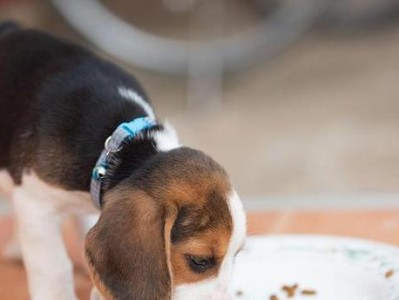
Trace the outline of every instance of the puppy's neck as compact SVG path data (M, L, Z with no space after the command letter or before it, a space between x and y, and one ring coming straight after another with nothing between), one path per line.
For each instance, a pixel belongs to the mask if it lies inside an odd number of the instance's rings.
M130 176L150 159L159 152L165 152L180 147L177 135L175 130L167 121L163 124L159 124L149 129L145 130L136 137L130 141L119 151L114 160L110 162L106 178L103 183L104 185L104 192L111 189L120 182Z

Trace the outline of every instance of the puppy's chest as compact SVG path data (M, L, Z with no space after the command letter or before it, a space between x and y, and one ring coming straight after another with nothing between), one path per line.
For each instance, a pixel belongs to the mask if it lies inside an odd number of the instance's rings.
M94 213L99 213L92 203L90 195L88 192L74 191L69 191L62 188L50 185L37 176L37 174L32 171L31 172L22 174L22 184L17 186L13 185L11 181L6 181L10 184L4 185L8 188L6 192L12 196L13 191L16 189L20 189L24 195L45 208L49 209L52 211L63 214L71 214L76 215ZM7 173L3 171L1 173L3 179L7 177Z

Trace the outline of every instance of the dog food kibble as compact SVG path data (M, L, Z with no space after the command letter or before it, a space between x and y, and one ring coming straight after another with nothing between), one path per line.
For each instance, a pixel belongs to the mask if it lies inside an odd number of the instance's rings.
M316 290L310 289L304 289L300 288L298 284L296 284L291 286L289 285L283 285L280 290L287 295L284 298L284 299L289 298L293 298L294 300L297 293L300 296L313 296L317 295L317 294ZM279 300L275 293L268 298L271 300Z
M237 294L235 295L239 297L243 295L243 291L239 290L238 291L237 290L235 294Z
M390 270L385 273L385 278L387 278L387 279L392 277L394 274L394 270Z
M310 296L316 295L317 293L315 290L305 289L301 291L302 296L303 295Z
M295 296L296 291L298 287L298 284L294 284L296 285L288 286L284 286L280 289L286 293L288 298L291 298Z

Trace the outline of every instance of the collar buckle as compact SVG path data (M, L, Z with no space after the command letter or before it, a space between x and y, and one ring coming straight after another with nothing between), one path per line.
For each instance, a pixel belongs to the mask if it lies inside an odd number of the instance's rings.
M121 145L117 148L114 148L110 145L112 145L112 135L111 134L106 140L104 144L104 149L106 152L106 156L108 156L112 153L116 153L122 150L123 147Z
M93 202L100 210L102 206L102 185L104 178L106 178L109 163L117 152L121 151L126 141L134 138L144 130L156 126L156 121L148 117L142 117L134 119L130 122L120 124L110 137L109 135L104 144L104 148L93 170L90 189Z

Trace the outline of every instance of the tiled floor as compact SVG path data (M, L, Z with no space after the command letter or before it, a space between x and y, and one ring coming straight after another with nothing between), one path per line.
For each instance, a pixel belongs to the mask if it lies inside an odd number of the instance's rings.
M249 234L266 234L301 233L324 234L340 235L357 237L375 240L394 244L399 246L399 209L395 210L365 211L310 211L292 212L288 211L282 212L266 212L250 213L248 221ZM0 258L0 299L15 300L26 300L28 298L25 274L21 264L7 261L3 258ZM83 300L87 300L90 289L90 282L87 276L81 267L82 263L82 257L80 248L77 244L70 230L66 234L66 238L69 250L77 266L75 273L75 280L78 296ZM12 223L9 218L0 218L0 251L4 246L12 229Z

